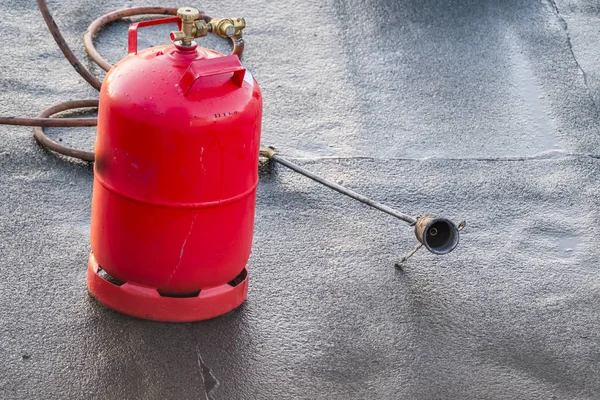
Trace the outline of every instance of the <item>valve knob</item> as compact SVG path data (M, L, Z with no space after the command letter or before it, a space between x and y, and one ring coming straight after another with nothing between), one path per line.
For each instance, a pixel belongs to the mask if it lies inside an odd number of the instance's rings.
M200 12L196 9L189 7L182 7L184 8L179 8L177 12L177 16L182 19L183 22L192 22L201 17Z

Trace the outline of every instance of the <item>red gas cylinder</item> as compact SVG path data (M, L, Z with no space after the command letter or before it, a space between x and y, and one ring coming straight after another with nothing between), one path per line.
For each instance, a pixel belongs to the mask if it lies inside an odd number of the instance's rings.
M175 18L139 23L130 26L129 55L114 66L107 75L101 87L95 157L91 228L91 254L89 259L87 284L92 295L106 306L131 316L162 321L195 321L214 317L232 310L244 302L247 292L247 264L252 244L262 112L262 96L256 81L242 65L237 55L226 56L188 41L137 51L137 27L148 25L182 21Z

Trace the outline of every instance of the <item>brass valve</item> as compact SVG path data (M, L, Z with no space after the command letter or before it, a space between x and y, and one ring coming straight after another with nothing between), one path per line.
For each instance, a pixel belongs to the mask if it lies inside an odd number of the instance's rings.
M202 19L199 10L189 7L184 7L177 10L177 16L182 19L181 31L174 31L169 34L172 41L181 41L182 46L191 46L193 39L206 36L211 32L222 38L241 38L242 32L246 25L244 18L230 18L212 19L208 24Z
M230 38L239 37L246 25L244 18L221 18L219 19L214 19L209 22L209 25L212 27L211 32L222 38Z
M191 46L193 39L201 36L197 36L198 30L195 23L201 16L200 12L196 9L189 7L184 7L177 10L177 16L182 19L181 27L181 31L177 31L171 32L170 37L172 41L181 41L183 46Z

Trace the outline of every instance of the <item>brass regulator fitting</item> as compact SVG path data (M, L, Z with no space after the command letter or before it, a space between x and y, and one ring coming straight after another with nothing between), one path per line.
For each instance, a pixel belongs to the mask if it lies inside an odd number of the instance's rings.
M209 24L211 27L211 32L222 38L233 38L241 36L242 32L246 25L244 18L222 18L218 19L214 19L209 22Z
M175 31L171 32L170 37L172 41L180 41L183 46L191 46L194 39L197 38L207 36L209 32L213 33L222 38L227 38L240 39L242 35L242 31L246 26L244 18L225 18L213 19L208 23L201 19L201 14L197 9L190 7L184 7L177 10L177 16L182 19L181 31Z

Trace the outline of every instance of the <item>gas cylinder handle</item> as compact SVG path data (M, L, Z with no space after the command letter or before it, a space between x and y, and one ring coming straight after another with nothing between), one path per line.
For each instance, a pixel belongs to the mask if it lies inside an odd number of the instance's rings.
M197 60L191 63L179 81L178 85L186 96L198 78L233 73L232 80L241 87L244 80L246 70L241 63L237 55L231 55L227 56L213 58Z
M138 42L138 28L162 24L173 23L177 23L179 29L181 29L181 18L177 17L171 17L167 18L163 18L145 21L138 22L130 24L128 31L128 55L137 54L138 48L137 44Z

